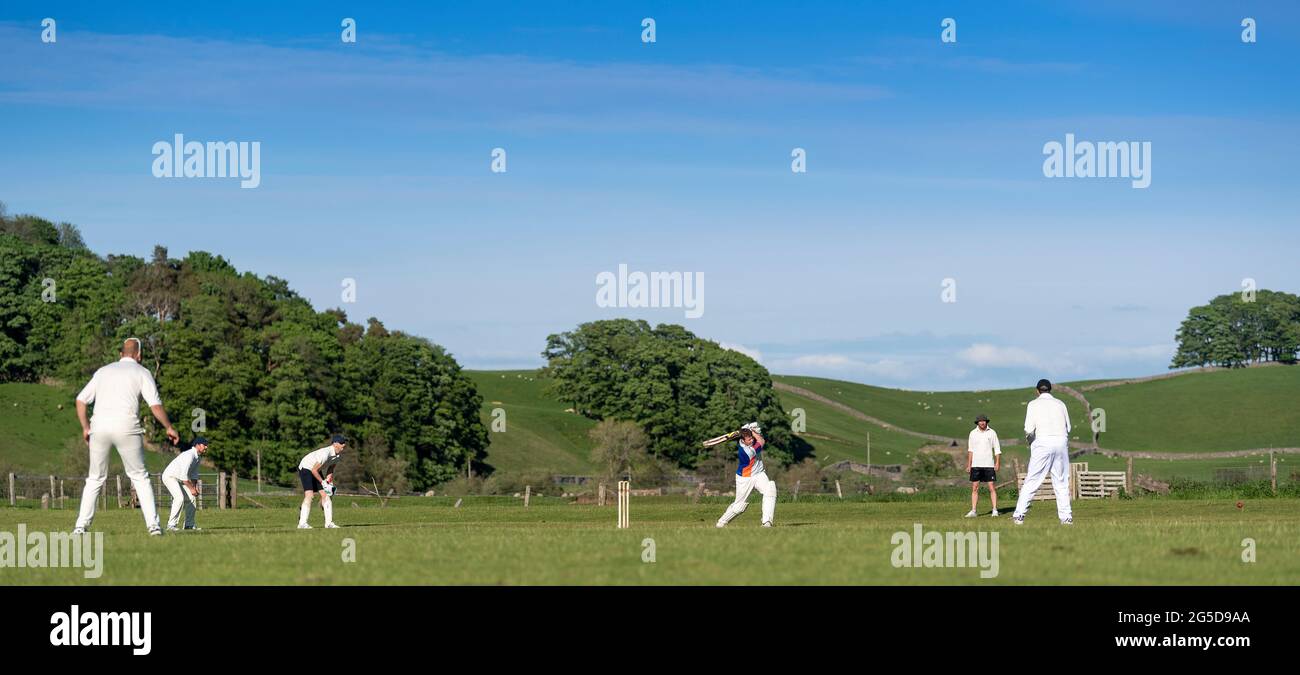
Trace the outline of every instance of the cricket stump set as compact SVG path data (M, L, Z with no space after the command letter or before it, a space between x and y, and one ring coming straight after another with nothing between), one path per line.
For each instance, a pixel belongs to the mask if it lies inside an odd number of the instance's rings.
M630 527L629 517L630 489L630 481L618 481L618 521L617 528L624 529Z

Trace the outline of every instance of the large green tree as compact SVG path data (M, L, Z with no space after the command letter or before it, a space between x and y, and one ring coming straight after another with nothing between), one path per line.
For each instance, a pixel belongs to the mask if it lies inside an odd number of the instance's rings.
M210 456L220 467L250 474L260 454L264 477L288 482L300 456L326 443L329 433L343 431L369 449L361 471L374 471L379 482L425 488L456 475L466 462L482 462L488 440L479 415L481 398L453 358L428 340L384 329L379 321L371 318L369 330L349 321L342 310L317 311L282 279L239 272L222 257L198 250L179 260L158 245L147 260L129 256L99 257L87 249L77 228L31 216L9 216L0 203L0 381L61 380L75 386L97 368L114 359L123 338L135 336L145 343L143 363L155 373L165 402L179 428L200 431L214 442ZM405 471L404 480L394 482L393 471Z
M1253 363L1270 362L1295 363L1300 352L1300 296L1261 289L1253 297L1237 293L1218 296L1206 305L1193 307L1176 333L1177 350L1170 367L1175 368L1213 365L1231 367L1240 367Z
M633 421L641 426L649 438L652 454L691 468L704 456L700 441L758 420L770 441L768 455L779 462L798 461L812 449L791 432L789 420L772 386L770 373L752 358L696 336L681 326L664 324L653 328L644 321L617 319L582 324L575 330L548 336L544 374L553 379L552 392L588 418Z

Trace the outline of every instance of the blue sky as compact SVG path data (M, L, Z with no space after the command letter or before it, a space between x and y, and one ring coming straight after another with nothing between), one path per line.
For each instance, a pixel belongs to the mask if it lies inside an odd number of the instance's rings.
M219 252L241 268L285 278L319 307L339 306L342 278L357 279L357 303L342 306L355 321L373 316L444 345L467 367L538 366L546 335L586 321L623 315L673 323L758 357L770 369L927 390L1027 386L1042 375L1063 379L1142 375L1166 369L1178 323L1189 308L1253 278L1264 288L1300 292L1294 159L1298 152L1295 3L1102 3L677 3L653 2L487 3L219 3L184 9L92 3L6 3L0 12L0 197L10 209L76 223L96 251L147 255L153 245ZM178 133L192 140L260 141L262 184L250 191L227 179L154 179L151 146ZM1070 134L1086 140L1152 142L1152 186L1137 190L1121 179L1049 179L1042 176L1043 144ZM705 314L687 320L682 309L598 308L595 277L618 266L705 273ZM1248 15L1258 22L1258 43L1242 44L1240 21ZM358 21L357 44L339 41L343 17ZM940 43L940 21L956 19L958 43ZM657 42L640 42L642 17L656 18ZM807 149L808 172L789 171L794 147ZM44 17L58 21L58 42L39 41ZM496 146L508 151L507 173L488 170ZM941 303L942 281L957 280L957 303Z

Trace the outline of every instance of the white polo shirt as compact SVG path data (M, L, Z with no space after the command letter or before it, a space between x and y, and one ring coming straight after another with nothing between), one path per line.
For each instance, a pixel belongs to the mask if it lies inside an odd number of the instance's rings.
M1049 393L1042 393L1034 400L1028 403L1026 412L1025 433L1039 438L1046 437L1068 437L1071 428L1068 411L1064 403Z
M968 439L968 452L972 453L971 468L995 468L995 455L1001 455L1000 443L996 432L990 427L983 432L977 427L970 432Z
M181 481L197 481L199 477L200 456L197 450L191 449L180 454L169 463L162 475L166 477L171 477Z
M335 453L333 445L330 445L307 454L301 461L299 465L299 469L312 470L317 464L321 465L319 471L322 476L339 461L340 455Z
M143 434L139 416L139 401L142 397L149 406L162 405L153 376L149 370L130 357L124 357L117 362L98 369L89 382L77 396L77 400L94 405L91 421L91 433L103 432L110 433Z

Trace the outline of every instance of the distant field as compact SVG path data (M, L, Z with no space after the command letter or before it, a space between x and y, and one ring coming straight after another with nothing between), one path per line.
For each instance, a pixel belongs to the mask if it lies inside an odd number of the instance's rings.
M1238 510L1232 500L1098 500L1075 503L1076 526L1059 526L1051 504L1035 506L1025 526L1015 527L1008 517L963 519L964 501L915 501L903 502L812 500L778 504L776 528L758 528L756 503L723 531L712 527L726 500L712 500L696 505L666 498L632 499L630 530L615 530L615 508L560 504L552 501L525 508L515 499L468 500L460 509L437 497L420 505L378 508L370 500L357 507L339 505L335 517L343 529L297 531L294 508L204 510L197 518L202 531L149 538L136 511L111 509L101 513L95 525L106 533L103 577L87 581L78 569L0 569L0 585L61 584L255 585L412 584L616 584L639 585L676 584L769 585L774 584L1140 584L1300 584L1300 501L1288 499L1251 500ZM999 532L998 575L985 581L975 568L896 568L890 563L896 533L911 534L916 523L936 532ZM36 531L67 530L71 512L0 507L0 531L15 532L19 522ZM1241 561L1243 538L1257 541L1258 563ZM355 546L355 563L342 562L349 538ZM642 562L649 538L653 542L655 563Z
M779 391L778 395L785 410L803 409L806 413L807 431L803 435L804 439L814 446L818 463L823 465L849 459L864 463L868 461L867 452L867 433L871 436L871 464L908 464L917 450L928 443L924 439L870 425L824 403L789 392Z
M590 460L591 443L586 434L596 423L578 414L566 412L567 405L552 399L543 393L549 381L538 378L536 371L464 371L474 382L483 400L482 419L490 431L494 407L504 409L506 416L506 432L489 432L490 444L487 462L499 471L517 472L544 469L563 474L590 474L593 470Z
M1099 439L1102 447L1134 451L1171 452L1211 452L1276 447L1300 447L1300 367L1270 367L1190 374L1174 378L1107 388L1085 393L1093 407L1106 409L1107 431Z
M23 473L62 475L70 442L76 442L80 429L75 410L75 391L46 385L22 383L2 383L0 387L0 470L12 470ZM146 451L146 463L151 471L162 471L172 457ZM121 472L120 460L114 452L111 456L110 472Z
M803 388L846 405L868 415L909 430L946 436L964 442L974 424L975 417L982 413L990 417L991 425L1002 438L1018 438L1022 436L1026 405L1035 395L1031 388L972 392L923 392L893 389L820 378L778 375L773 380ZM1056 394L1069 409L1076 440L1089 441L1090 429L1082 404L1064 394Z

